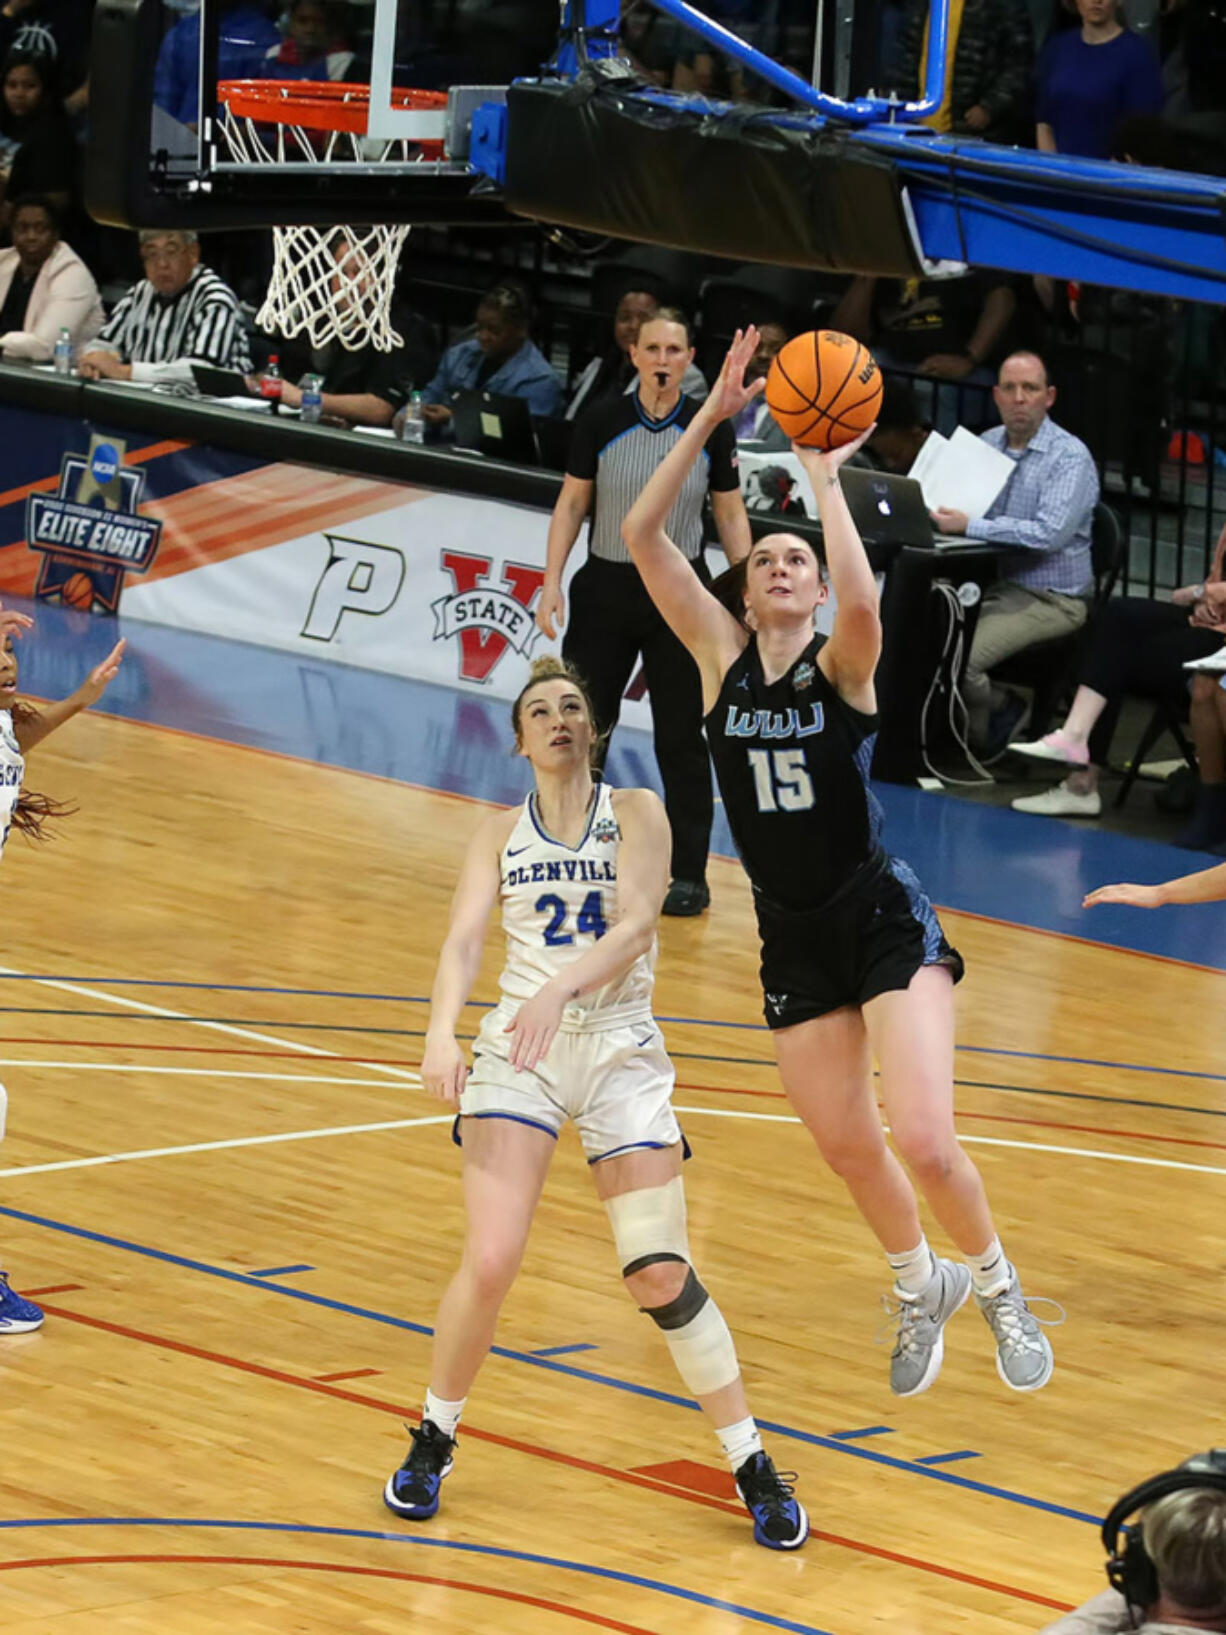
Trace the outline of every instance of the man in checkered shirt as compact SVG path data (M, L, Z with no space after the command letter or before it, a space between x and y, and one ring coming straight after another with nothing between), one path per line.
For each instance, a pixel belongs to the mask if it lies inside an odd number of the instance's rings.
M1022 715L1021 700L991 683L990 673L996 664L1034 644L1075 631L1085 622L1092 585L1091 525L1100 490L1097 471L1087 446L1048 417L1056 396L1042 359L1032 352L1016 352L1002 362L993 396L1003 424L982 433L984 441L1008 455L1015 467L1002 492L982 518L944 507L932 513L938 531L1016 548L1000 558L1000 578L985 592L965 674L964 695L969 709L971 746L986 754L1003 748Z

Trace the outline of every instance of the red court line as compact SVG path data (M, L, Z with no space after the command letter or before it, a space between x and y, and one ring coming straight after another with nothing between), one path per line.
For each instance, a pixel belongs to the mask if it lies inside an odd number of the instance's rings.
M313 1377L320 1382L331 1383L355 1378L376 1376L384 1371L373 1368L362 1368L358 1369L337 1372Z
M336 1563L278 1558L191 1554L133 1554L70 1556L0 1562L0 1571L45 1567L120 1564L192 1564L226 1566L248 1566L266 1569L307 1571L392 1580L452 1589L516 1603L551 1612L624 1635L654 1635L643 1628L528 1594L442 1577L397 1570Z
M191 1357L406 1419L420 1421L421 1411L256 1363L62 1308L45 1306L43 1310L61 1319ZM614 1468L500 1434L466 1425L464 1436L632 1486L678 1498L745 1519L741 1505L625 1470ZM1071 1611L1071 1604L867 1543L813 1529L813 1537L848 1550L1059 1611Z
M80 1290L85 1286L71 1283L30 1289L23 1287L26 1296L42 1296L67 1292L75 1292Z

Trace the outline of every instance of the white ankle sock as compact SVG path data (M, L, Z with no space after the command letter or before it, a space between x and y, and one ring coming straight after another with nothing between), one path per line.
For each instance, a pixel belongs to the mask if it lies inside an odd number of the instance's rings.
M982 1253L975 1255L968 1254L963 1257L971 1272L973 1289L980 1295L991 1296L1001 1293L1008 1286L1013 1274L1013 1269L1005 1256L998 1237L994 1237Z
M439 1398L428 1388L426 1394L422 1417L430 1419L443 1434L453 1440L466 1402L466 1397L455 1401Z
M737 1423L717 1430L717 1434L730 1468L734 1474L749 1459L762 1450L762 1444L754 1418L750 1416Z
M888 1254L887 1259L895 1278L897 1288L901 1294L908 1296L919 1296L930 1282L936 1267L935 1259L925 1237L921 1236L919 1243L913 1250L897 1254Z

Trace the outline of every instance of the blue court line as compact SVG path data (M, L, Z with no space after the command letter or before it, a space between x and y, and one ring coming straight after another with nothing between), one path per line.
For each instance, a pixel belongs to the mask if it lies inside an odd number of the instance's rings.
M872 1437L883 1434L892 1434L894 1427L879 1425L856 1429L830 1433L832 1440L843 1442Z
M532 1356L540 1358L546 1358L598 1349L594 1343L577 1343L575 1344L536 1349L532 1352Z
M916 1463L930 1466L944 1464L976 1458L981 1456L978 1452L971 1450L961 1450L940 1454L934 1454L917 1458Z
M249 1276L260 1279L305 1272L316 1270L313 1266L305 1264L293 1264L261 1270L254 1270L250 1272Z
M261 1281L250 1275L5 1206L0 1206L0 1216L23 1222L243 1285L270 1291L329 1310L336 1311L428 1337L434 1332L427 1325L326 1297L288 1285ZM781 1437L855 1457L912 1475L917 1475L1041 1511L1100 1526L1100 1519L1082 1511L894 1457L825 1436L759 1418L759 1426ZM698 1413L698 1403L677 1394L621 1380L545 1357L493 1345L489 1354Z
M404 1004L429 1004L429 996L369 993L354 991L103 976L53 975L26 973L0 973L0 981L31 982L57 981L88 985L183 988L209 991L262 993L289 996L335 998ZM1151 1074L1226 1083L1226 1073L1200 1072L1161 1066L965 1044L957 1044L957 1051ZM689 1016L657 1016L658 1023L767 1032L764 1024ZM252 1025L314 1027L327 1031L327 1023L254 1023L245 1018L191 1018L195 1020L215 1020ZM0 1007L4 1010L26 1011L30 1014L112 1015L106 1011L46 1010L18 1007ZM775 1065L772 1058L745 1060L720 1056L701 1056L692 1059L737 1061L740 1065ZM337 1025L333 1031L403 1032L414 1035L418 1030L365 1030ZM468 1000L469 1008L490 1010L496 1002Z
M138 1517L76 1517L72 1518L0 1520L0 1530L70 1527L173 1527L197 1530L229 1530L371 1540L416 1548L447 1550L465 1554L524 1562L649 1590L749 1620L754 1623L800 1635L828 1635L820 1629L665 1582L609 1568L502 1547L373 1530L320 1525L215 1519Z

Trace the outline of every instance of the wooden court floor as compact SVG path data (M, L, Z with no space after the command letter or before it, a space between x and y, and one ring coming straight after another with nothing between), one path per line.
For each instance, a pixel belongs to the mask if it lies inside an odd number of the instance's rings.
M1094 1519L1133 1480L1222 1438L1220 1340L1226 1152L1221 975L961 916L946 919L969 964L959 1003L959 1124L986 1176L1005 1242L1033 1290L1065 1306L1052 1385L1034 1398L1012 1396L997 1379L988 1330L972 1308L952 1323L943 1377L928 1396L902 1403L889 1395L881 1268L869 1236L782 1101L758 1018L748 890L733 863L715 863L711 915L663 925L658 996L695 1158L687 1174L695 1253L737 1336L752 1401L779 1466L796 1471L816 1532L796 1557L755 1548L705 1425L682 1397L657 1334L626 1300L576 1141L562 1140L523 1274L470 1404L442 1515L417 1529L390 1516L379 1499L425 1385L429 1323L459 1243L458 1157L442 1114L415 1085L428 987L457 860L482 808L467 801L111 719L76 720L36 757L32 784L81 802L53 845L10 844L1 875L0 1073L10 1094L9 1135L0 1153L0 1260L50 1314L41 1333L0 1341L0 1598L11 1635L529 1631L723 1635L760 1630L996 1635L1036 1629L1103 1583ZM477 993L493 994L494 943Z

